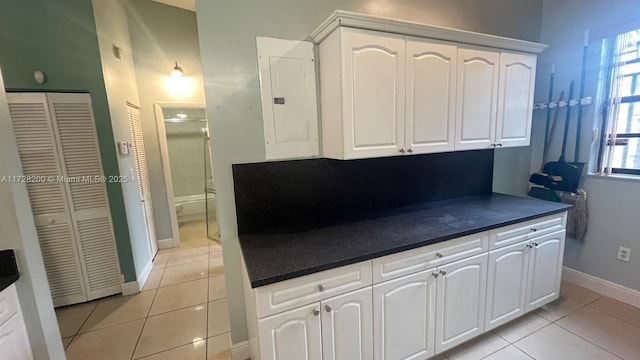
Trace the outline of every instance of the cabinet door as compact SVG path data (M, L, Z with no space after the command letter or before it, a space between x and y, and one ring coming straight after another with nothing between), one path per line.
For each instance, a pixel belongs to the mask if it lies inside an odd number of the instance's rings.
M456 68L457 44L428 39L408 37L406 45L406 94L405 127L405 146L407 151L414 153L426 153L452 151L454 147L455 119L456 89Z
M373 286L374 318L374 359L379 360L418 359L422 360L435 354L434 347L436 316L436 278L432 274L434 270L427 270Z
M261 358L267 360L322 360L322 352L321 325L319 314L320 307L319 302L259 320L258 327L258 332L260 347Z
M23 319L21 313L16 313L8 320L0 326L0 358L4 359L19 360L28 360L33 359Z
M487 273L487 254L485 253L440 267L437 271L441 274L437 282L437 309L438 319L436 329L436 353L440 353L484 332L486 283Z
M525 304L529 250L529 241L522 241L522 242L491 251L489 255L488 267L487 294L486 315L485 330L490 330L524 314L525 310Z
M373 358L372 287L366 288L325 300L321 304L322 318L323 360L368 360Z
M349 28L341 28L342 33L343 95L343 133L345 158L356 158L399 155L404 143L404 97L405 75L405 38L399 35Z
M529 273L527 285L527 300L526 311L529 311L551 302L559 297L559 296L565 236L565 230L556 232L530 240L533 247L529 259Z
M456 133L455 150L481 149L490 148L495 144L495 133L497 97L499 74L499 51L491 49L467 46L458 48L457 94L456 121Z
M500 55L500 71L496 142L502 146L528 146L530 142L531 124L532 118L536 63L536 55L508 52L503 51Z

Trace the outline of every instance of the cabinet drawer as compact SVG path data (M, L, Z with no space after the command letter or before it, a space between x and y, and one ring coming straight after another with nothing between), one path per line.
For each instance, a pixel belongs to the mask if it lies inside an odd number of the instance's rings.
M19 311L19 304L15 284L13 284L7 288L0 293L0 325L7 321L8 319Z
M372 261L373 278L374 283L385 281L424 270L470 256L488 251L488 232L482 232L411 250L383 257Z
M371 260L338 268L280 282L255 289L256 299L256 309L258 318L260 318L321 300L326 298L371 285Z
M566 211L560 214L556 214L511 225L489 231L489 247L491 250L543 235L564 229L566 226Z

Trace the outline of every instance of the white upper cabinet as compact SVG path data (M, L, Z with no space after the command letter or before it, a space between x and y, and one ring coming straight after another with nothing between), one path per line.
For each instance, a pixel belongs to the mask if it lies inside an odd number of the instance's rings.
M322 96L323 138L324 156L336 158L360 158L395 155L400 153L404 137L404 87L405 65L405 42L403 36L350 28L342 28L320 45L320 57Z
M337 11L310 35L319 46L319 58L322 118L322 156L339 159L350 159L478 149L512 146L525 146L529 144L535 75L536 56L546 45L500 37L342 11Z
M500 72L496 140L497 146L528 146L530 142L531 123L532 115L536 65L536 55L530 54L507 52L503 51L500 55Z
M412 37L408 37L406 44L406 83L405 142L406 152L423 153L452 151L454 147L456 90L456 65L457 47L455 43Z
M495 132L500 54L498 50L464 46L460 46L458 50L458 63L457 92L458 98L456 116L456 133L455 150L481 149L492 148L495 143Z

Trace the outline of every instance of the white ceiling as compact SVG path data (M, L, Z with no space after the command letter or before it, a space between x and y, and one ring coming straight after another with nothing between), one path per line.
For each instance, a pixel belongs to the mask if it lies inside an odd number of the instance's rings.
M154 1L176 7L188 10L195 12L195 0L152 0Z

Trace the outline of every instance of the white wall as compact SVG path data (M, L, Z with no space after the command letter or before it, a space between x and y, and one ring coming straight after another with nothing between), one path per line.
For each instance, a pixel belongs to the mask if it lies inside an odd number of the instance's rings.
M105 84L115 141L131 141L127 113L127 102L139 105L139 101L125 6L127 0L93 0L93 6ZM137 279L151 260L149 244L145 227L144 214L137 184L137 176L133 177L135 173L135 161L133 155L118 155L118 163L121 175L129 177L133 180L122 184L123 194ZM114 55L113 50L114 45L122 48L122 59L118 60Z
M587 177L582 185L588 193L589 217L587 237L582 245L568 238L565 248L564 264L569 267L640 291L640 224L638 220L640 212L640 179L628 180L619 180L595 177ZM541 42L549 44L549 48L540 56L536 89L536 101L546 101L548 88L548 77L551 64L556 64L556 96L562 88L566 98L570 80L576 80L576 98L579 81L584 31L589 30L593 36L600 29L621 25L633 21L640 25L640 5L637 0L619 0L615 2L596 0L545 0L543 8ZM593 160L595 155L590 156L590 150L597 150L597 144L593 141L592 130L600 122L601 100L593 106L585 108L581 138L581 161ZM598 89L598 79L600 64L601 41L593 39L589 45L589 56L587 69L586 96L596 96ZM544 129L544 113L538 113L534 119L532 146L531 171L537 171L540 167ZM576 113L574 113L568 144L567 161L573 161L574 154ZM631 263L627 263L616 260L617 248L622 245L632 249ZM549 159L556 160L560 153L561 131L559 131ZM565 124L563 119L558 126Z
M173 238L169 211L176 211L168 207L163 169L153 104L157 102L181 102L185 103L204 102L204 88L202 78L202 70L195 13L149 0L130 0L127 9L135 70L141 109L141 116L149 173L157 236L159 240ZM185 76L181 81L187 82L184 91L178 91L168 84L170 72L174 65L174 61L178 61L180 66L184 68Z
M217 192L218 216L223 247L233 343L247 339L242 287L240 251L237 233L231 167L232 163L265 161L264 138L260 105L255 36L264 36L303 40L335 9L355 11L535 41L538 41L542 0L487 0L482 2L470 0L451 1L447 0L340 0L319 1L315 0L225 1L196 0L209 126L212 133L212 149ZM497 185L505 191L521 192L526 186L513 184L527 182L529 160L528 150L500 150L505 161L518 162L513 166L505 164L498 174L500 179L508 179ZM512 172L514 168L518 169L517 175Z
M39 244L27 191L26 184L14 184L0 183L0 228L2 232L0 239L0 249L15 249L20 275L19 280L15 283L33 354L36 359L64 359L65 357L43 260ZM23 174L11 122L1 72L0 74L0 176L13 176Z

